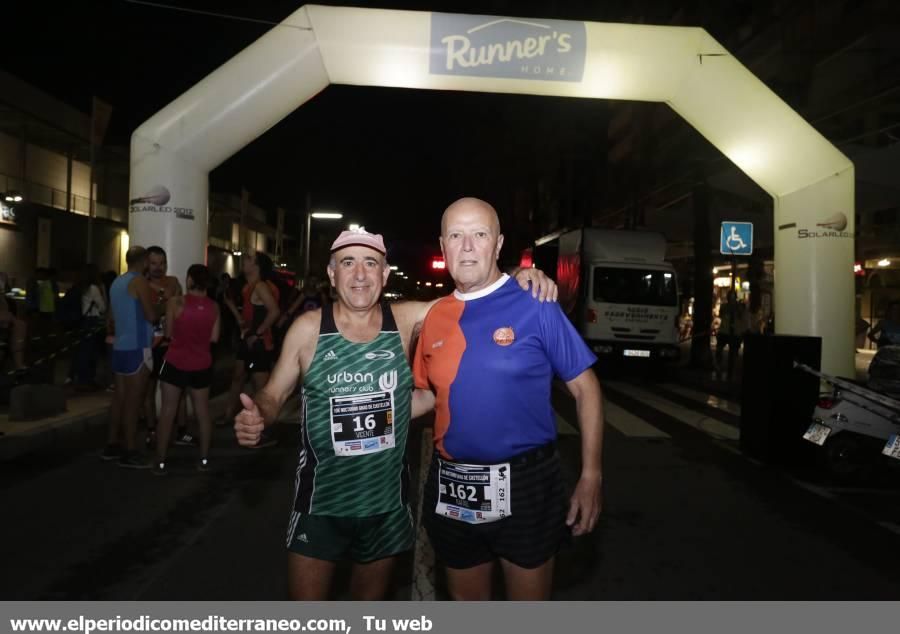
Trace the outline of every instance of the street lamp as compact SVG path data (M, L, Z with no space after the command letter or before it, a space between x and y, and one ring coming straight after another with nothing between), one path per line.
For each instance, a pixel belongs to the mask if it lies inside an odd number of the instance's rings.
M323 219L338 220L342 218L343 214L339 212L315 211L308 209L306 220L305 245L304 262L304 280L308 279L310 275L310 252L311 222L313 218L318 219Z

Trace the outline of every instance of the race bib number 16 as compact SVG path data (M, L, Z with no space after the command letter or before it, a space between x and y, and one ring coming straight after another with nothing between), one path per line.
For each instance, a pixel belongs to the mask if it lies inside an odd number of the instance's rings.
M331 424L333 445L336 456L356 456L380 452L395 447L393 416L393 400L391 392L377 392L362 395L335 397L331 397Z

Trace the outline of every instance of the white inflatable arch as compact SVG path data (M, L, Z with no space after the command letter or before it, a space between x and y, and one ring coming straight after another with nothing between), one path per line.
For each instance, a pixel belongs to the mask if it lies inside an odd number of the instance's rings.
M778 333L822 336L824 371L852 376L854 365L854 171L852 163L702 29L330 7L306 5L144 123L132 137L130 233L132 244L160 244L170 252L170 271L180 276L191 263L206 260L208 173L331 83L358 85L666 102L775 199L775 308Z

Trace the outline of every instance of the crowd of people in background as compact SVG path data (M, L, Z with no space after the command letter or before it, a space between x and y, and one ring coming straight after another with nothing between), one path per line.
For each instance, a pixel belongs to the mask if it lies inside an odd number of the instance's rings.
M213 428L209 407L215 360L237 358L232 377L232 393L225 416L215 422L227 427L240 405L237 399L246 381L257 388L264 385L288 328L297 316L326 302L328 294L317 280L310 278L302 288L294 288L264 253L245 255L239 276L212 275L207 267L197 263L181 274L170 272L165 251L156 245L148 248L132 247L126 255L128 270L121 276L110 270L101 274L93 264L84 265L68 283L58 280L56 270L41 267L21 292L12 293L14 281L0 271L0 376L10 375L10 387L19 383L63 383L72 391L83 393L107 390L114 393L107 444L100 457L130 468L152 468L155 473L166 474L168 449L172 444L195 447L200 454L198 467L207 469ZM274 438L265 437L257 448L274 445ZM224 379L231 367L218 374Z
M213 425L209 404L214 375L214 349L217 345L230 360L233 351L235 361L225 414L217 423L227 427L239 406L238 396L248 381L255 390L265 384L277 356L280 343L293 318L304 309L303 294L294 290L276 275L272 260L264 252L249 254L242 259L242 274L236 279L224 272L217 280L203 264L192 264L186 273L184 287L178 278L169 274L165 250L155 247L131 247L127 254L128 271L111 284L107 331L112 341L112 370L115 377L115 393L107 444L100 457L128 468L151 468L156 476L169 473L168 452L171 443L198 448L198 470L208 471ZM151 462L138 451L137 431L146 427L145 447L155 455ZM274 438L265 437L253 448L263 448L275 444ZM190 398L193 421L189 416L187 394Z

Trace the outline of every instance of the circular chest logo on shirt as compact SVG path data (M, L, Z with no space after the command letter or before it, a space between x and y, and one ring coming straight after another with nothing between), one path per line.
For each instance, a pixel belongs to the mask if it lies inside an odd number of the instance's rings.
M377 350L373 352L369 352L365 354L365 360L391 360L395 358L395 354L391 351L385 350Z
M515 341L515 335L513 329L510 327L501 327L494 331L493 335L493 339L495 343L501 346L509 346Z

